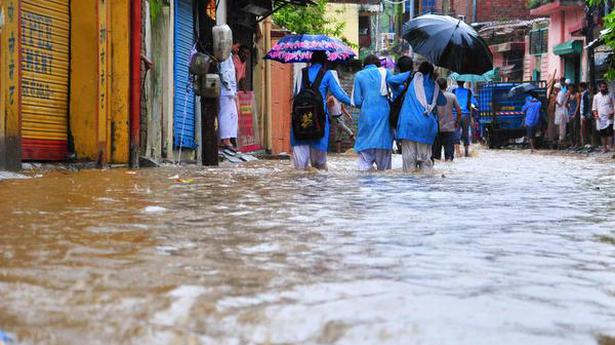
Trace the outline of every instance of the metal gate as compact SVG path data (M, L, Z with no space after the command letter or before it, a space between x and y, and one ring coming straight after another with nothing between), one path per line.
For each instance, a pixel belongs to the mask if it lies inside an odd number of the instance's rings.
M21 115L22 160L63 160L67 158L68 135L69 71L70 41L70 19L69 0L23 0L21 10L21 61L22 75L21 86L22 90Z
M190 81L189 66L190 53L194 44L194 25L192 0L174 0L175 9L174 18L174 146L192 149L196 148L195 135L195 99Z

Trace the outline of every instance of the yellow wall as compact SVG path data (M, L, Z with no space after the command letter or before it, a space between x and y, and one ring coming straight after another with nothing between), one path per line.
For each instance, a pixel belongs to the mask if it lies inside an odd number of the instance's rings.
M358 55L359 35L359 5L355 4L327 3L328 11L328 19L331 21L335 21L338 23L346 23L343 35L347 40L356 46L354 50Z
M3 110L0 116L2 123L0 126L0 145L3 145L0 160L0 165L4 165L4 168L12 170L21 170L21 162L20 117L19 108L21 101L21 65L19 62L19 51L21 48L21 43L19 39L19 26L20 8L18 0L2 0L1 4L4 14L5 23L2 29L2 40L0 44L1 61L2 65L0 74L0 81L2 92L0 95ZM10 49L9 38L14 38L13 50Z
M71 5L72 16L71 31L71 47L72 51L71 70L70 123L78 158L83 159L99 160L103 163L128 163L129 157L129 94L130 60L130 0L72 0Z
M110 147L111 157L111 163L128 163L129 159L130 142L129 133L129 99L130 65L130 0L112 0L111 3L111 72L111 96L110 100L112 128Z
M70 101L70 125L75 144L75 148L78 158L98 159L97 143L97 128L98 100L97 76L98 72L97 65L98 51L97 0L80 0L71 2L71 10L72 14L71 25L71 78Z
M6 163L4 162L5 158L4 154L5 136L5 93L4 89L6 85L5 65L7 64L5 54L6 56L6 47L4 43L3 34L3 29L4 28L0 27L0 169L2 169ZM3 0L0 0L0 13L5 14L6 12Z

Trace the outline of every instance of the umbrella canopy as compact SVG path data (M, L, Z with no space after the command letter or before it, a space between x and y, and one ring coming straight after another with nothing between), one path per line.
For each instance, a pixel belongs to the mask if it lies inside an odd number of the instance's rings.
M279 40L266 55L265 59L273 60L284 63L299 63L310 62L313 51L325 51L330 62L343 62L351 59L356 56L352 49L342 42L341 40L323 35L318 35L300 34L298 35L288 35Z
M519 85L512 88L509 92L509 97L513 97L526 93L528 93L536 89L537 89L536 85L529 83L524 83Z
M449 69L460 74L471 74L480 75L493 69L493 57L486 43L474 29L461 20L446 16L427 14L411 20L405 24L403 37L407 40L414 50L435 65Z
M480 75L470 74L459 74L454 72L449 75L449 78L455 81L476 82L487 82L496 80L498 77L498 72L497 68Z

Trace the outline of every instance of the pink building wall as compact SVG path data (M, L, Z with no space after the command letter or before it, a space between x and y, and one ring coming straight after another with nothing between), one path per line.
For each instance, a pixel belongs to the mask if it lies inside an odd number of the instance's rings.
M573 36L573 33L580 35L578 32L582 29L584 23L585 15L581 6L572 7L566 6L563 10L555 11L549 14L550 20L548 36L548 52L539 57L534 56L529 54L529 36L526 36L526 47L525 58L524 79L529 80L535 68L539 68L541 72L541 79L545 80L549 80L553 77L560 78L564 76L564 59L553 53L554 47L569 40L579 40L586 44L583 36ZM587 66L587 57L584 50L581 59L581 65L580 76L581 80L585 80L587 73L585 66ZM542 16L543 14L537 14Z
M580 40L584 42L583 44L585 47L585 39L581 36L573 36L572 32L583 27L584 14L583 9L579 8L572 11L560 12L552 14L550 18L551 20L549 28L549 38L548 67L549 75L557 70L556 76L559 78L564 75L564 59L557 55L553 54L553 48L557 45L565 42L569 40ZM584 52L582 58L582 66L586 66L586 54ZM585 79L586 70L582 69L581 72L581 80Z

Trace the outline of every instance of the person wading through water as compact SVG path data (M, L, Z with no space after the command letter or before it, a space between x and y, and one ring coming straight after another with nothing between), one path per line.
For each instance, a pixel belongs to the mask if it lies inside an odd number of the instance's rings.
M393 131L389 123L389 109L388 88L386 83L387 71L380 67L380 60L374 55L369 55L364 60L364 69L356 74L353 92L353 104L361 109L358 124L358 130L355 149L358 155L358 167L360 171L368 171L373 169L375 164L377 170L386 170L391 169L393 136Z
M314 51L311 60L311 65L304 70L302 77L296 88L295 97L300 96L305 88L315 88L317 92L316 96L319 96L323 108L318 110L324 112L324 134L320 138L308 139L299 139L295 137L294 128L302 124L295 123L295 113L293 116L291 134L292 158L294 168L302 170L307 169L310 165L314 168L324 170L327 168L327 153L329 140L330 126L329 117L326 102L328 92L331 92L335 98L346 105L350 105L351 101L347 94L341 87L334 76L332 72L326 69L327 57L325 51ZM307 74L308 80L303 79ZM293 114L296 111L293 106Z
M469 157L470 135L470 126L473 126L472 120L473 120L472 114L473 108L477 106L477 103L473 95L471 90L464 87L465 82L461 81L457 81L458 86L453 92L457 98L457 101L460 106L462 113L462 118L460 127L461 135L460 141L463 141L465 157Z
M445 105L446 101L439 88L433 79L434 71L433 65L428 62L423 62L409 85L400 113L399 122L397 128L397 139L402 142L403 171L430 170L433 166L432 157L432 146L438 131L438 123L434 112L437 105ZM395 82L390 80L392 84Z

